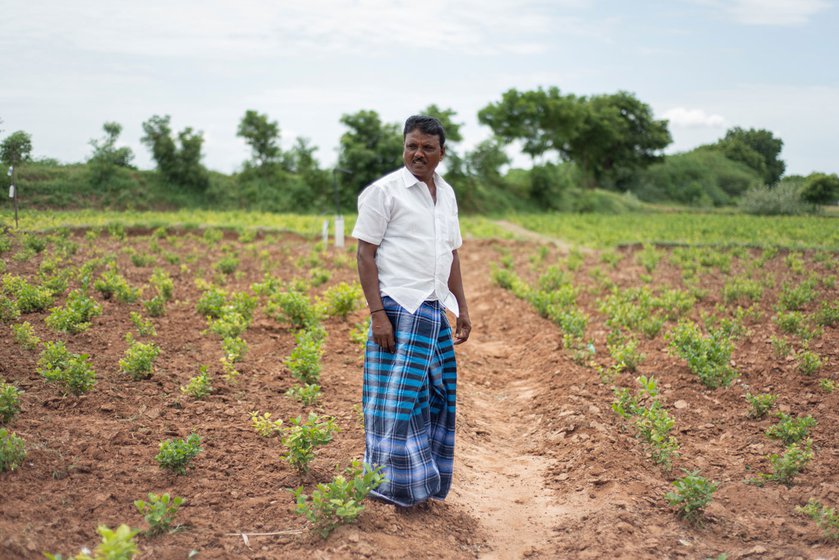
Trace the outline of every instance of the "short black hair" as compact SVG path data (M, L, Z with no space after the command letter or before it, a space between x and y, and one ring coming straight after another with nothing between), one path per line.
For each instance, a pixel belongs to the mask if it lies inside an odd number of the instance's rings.
M406 120L403 135L403 140L411 131L418 130L425 134L438 136L441 148L445 148L445 132L441 122L437 118L426 115L413 115Z

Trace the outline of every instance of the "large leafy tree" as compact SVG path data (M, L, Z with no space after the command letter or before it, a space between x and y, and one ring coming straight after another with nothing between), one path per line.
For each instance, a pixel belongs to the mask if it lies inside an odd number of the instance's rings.
M661 152L671 141L666 121L654 119L650 107L627 92L594 96L588 98L562 94L557 87L522 92L512 89L505 92L499 102L490 104L478 113L479 122L490 126L497 137L506 142L521 141L523 151L534 159L553 151L563 160L575 162L589 179L589 185L609 187L618 185L636 170L661 159Z
M237 136L242 137L251 149L252 161L255 166L264 168L280 159L281 151L279 143L280 137L280 128L277 121L270 121L267 114L261 114L253 110L247 110L239 124L237 131Z
M769 185L774 185L780 180L785 170L785 162L779 157L784 143L780 138L776 138L770 131L763 129L745 129L738 127L727 130L725 137L718 142L715 147L721 150L729 159L743 163L751 168Z
M372 110L362 110L355 113L343 115L339 121L349 129L340 138L338 166L346 172L341 173L345 194L345 204L353 204L357 194L365 187L383 175L402 166L402 132L399 124L382 122L377 112Z
M619 186L636 172L663 158L661 151L673 141L664 120L655 120L650 107L629 93L622 91L615 94L599 95L581 99L583 120L568 144L568 158L578 164L584 174L592 179L594 184L605 187Z
M173 138L169 114L163 117L155 115L142 124L145 135L140 139L150 150L159 170L166 180L175 184L200 190L205 190L209 184L209 176L207 171L201 163L201 151L203 144L203 136L201 132L194 132L190 126L178 133L177 141Z
M23 131L16 131L4 139L0 146L0 160L9 165L14 165L31 160L32 145L31 136L27 133Z

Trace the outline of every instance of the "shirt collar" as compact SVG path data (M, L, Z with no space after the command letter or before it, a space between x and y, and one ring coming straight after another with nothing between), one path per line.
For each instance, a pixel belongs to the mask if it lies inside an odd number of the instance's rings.
M420 183L420 180L415 177L408 169L406 166L403 166L402 170L402 177L405 187L409 188ZM435 171L433 177L435 185L439 185L442 180L441 176Z

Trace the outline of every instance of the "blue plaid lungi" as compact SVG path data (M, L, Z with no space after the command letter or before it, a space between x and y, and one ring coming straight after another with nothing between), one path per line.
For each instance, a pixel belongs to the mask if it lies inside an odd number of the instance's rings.
M443 306L438 301L425 301L413 315L396 303L392 298L384 296L381 301L393 326L396 345L394 354L384 351L373 341L371 329L366 346L363 382L363 404L366 438L365 462L374 467L381 466L387 480L370 494L400 506L411 506L428 500L445 498L451 486L454 452L457 371L451 331Z

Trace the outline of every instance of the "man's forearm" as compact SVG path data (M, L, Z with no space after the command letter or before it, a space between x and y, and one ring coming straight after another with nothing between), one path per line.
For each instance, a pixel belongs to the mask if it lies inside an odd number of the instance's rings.
M361 286L369 307L371 311L383 308L379 286L378 270L375 260L375 256L377 247L373 245L360 241L357 256L357 265Z

